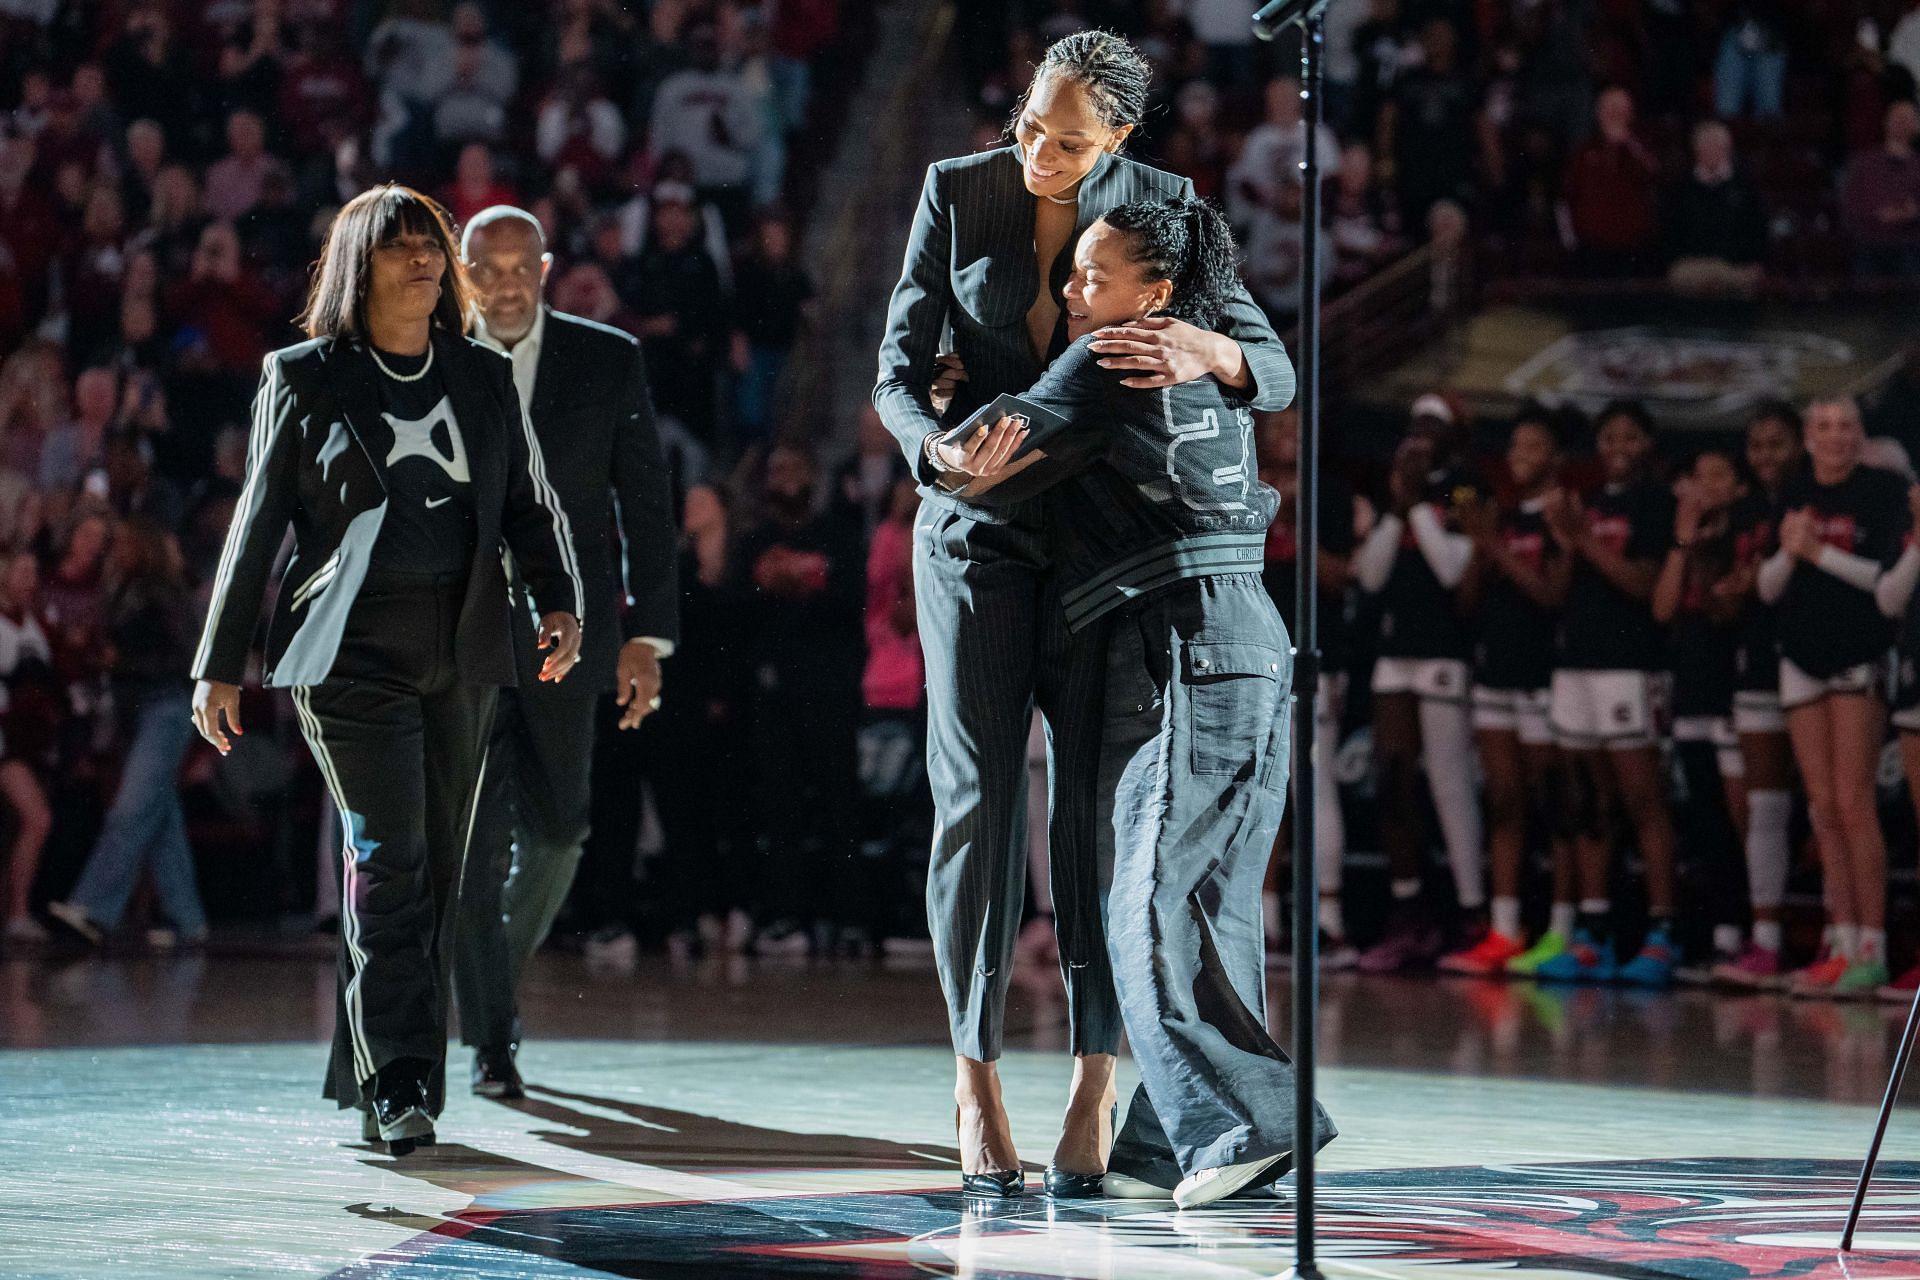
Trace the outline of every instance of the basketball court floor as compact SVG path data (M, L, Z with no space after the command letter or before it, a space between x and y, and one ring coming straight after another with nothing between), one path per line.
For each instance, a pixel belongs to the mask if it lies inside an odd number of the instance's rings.
M284 953L0 962L0 1275L42 1277L327 1275L357 1277L1077 1277L1279 1277L1292 1265L1290 1200L1242 1200L1187 1214L1149 1202L965 1202L957 1193L949 1058L931 972L924 966L643 964L636 973L594 974L573 957L542 957L529 981L528 1100L505 1105L456 1094L435 1147L395 1160L359 1142L356 1123L316 1096L333 981L329 959ZM1920 1278L1920 1108L1897 1117L1856 1254L1836 1255L1837 1232L1905 1011L1687 993L1660 996L1436 979L1336 976L1326 983L1322 1096L1343 1131L1322 1157L1321 1256L1329 1275L1383 1277ZM1067 1076L1058 1008L1043 974L1017 996L1017 1036L1002 1067L1017 1140L1037 1171L1049 1153Z

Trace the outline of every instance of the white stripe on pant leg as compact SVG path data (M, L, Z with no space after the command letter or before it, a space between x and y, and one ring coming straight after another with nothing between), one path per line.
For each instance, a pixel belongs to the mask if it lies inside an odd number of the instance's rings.
M343 989L343 1003L358 1081L363 1083L376 1073L366 1035L360 985L367 959L359 940L360 931L354 889L356 859L351 824L351 813L322 733L319 717L310 708L310 689L297 686L290 691L298 714L308 729L311 747L341 819L343 876L340 909L341 934L352 972Z

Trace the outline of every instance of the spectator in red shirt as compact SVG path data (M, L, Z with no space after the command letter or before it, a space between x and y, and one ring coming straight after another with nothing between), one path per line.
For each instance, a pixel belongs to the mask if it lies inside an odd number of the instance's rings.
M1598 277L1628 277L1654 274L1657 269L1658 162L1634 134L1634 101L1626 90L1617 86L1603 91L1596 105L1597 132L1580 147L1569 161L1562 190L1566 229L1584 271Z
M277 102L277 115L297 154L324 152L330 148L329 123L354 131L366 122L371 96L358 64L346 50L339 29L325 22L304 22L294 28L293 46L282 72Z
M1910 276L1920 270L1920 158L1916 157L1914 143L1920 132L1920 112L1911 101L1899 100L1886 108L1882 146L1857 153L1849 162L1840 194L1841 221L1855 243L1856 269L1864 274Z
M492 152L482 143L472 142L461 148L457 162L454 182L445 192L444 201L456 225L463 225L475 214L493 205L519 205L518 195L512 187L495 179Z
M274 294L243 267L240 240L231 222L214 221L202 231L187 280L180 282L170 294L168 310L184 341L204 367L249 378L258 370L278 307Z

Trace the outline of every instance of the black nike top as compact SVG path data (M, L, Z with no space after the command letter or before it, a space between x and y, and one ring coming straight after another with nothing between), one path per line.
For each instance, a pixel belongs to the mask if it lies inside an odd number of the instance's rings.
M1859 588L1816 566L1796 562L1776 614L1781 655L1815 678L1825 679L1849 668L1883 658L1894 640L1894 623L1881 614L1871 591ZM1783 491L1781 505L1784 513L1810 507L1817 521L1821 542L1888 567L1899 557L1909 525L1905 481L1888 471L1860 464L1838 485L1822 485L1809 472L1793 479Z
M1737 624L1738 644L1735 656L1736 686L1739 690L1760 692L1777 691L1779 684L1779 658L1775 607L1761 600L1757 591L1750 591L1743 603ZM1777 549L1776 532L1777 513L1771 500L1758 491L1739 498L1730 515L1736 568L1755 571Z
M1660 668L1662 642L1649 602L1621 591L1584 557L1576 559L1562 613L1556 663L1559 669L1652 671ZM1638 482L1605 487L1587 496L1584 504L1588 533L1628 560L1659 563L1671 539L1674 512L1672 496L1656 484Z
M1475 619L1475 682L1492 689L1532 691L1546 688L1550 683L1558 612L1539 604L1503 573L1489 567ZM1496 536L1508 552L1536 573L1545 574L1549 561L1564 553L1549 533L1539 500L1501 509Z
M1673 678L1672 714L1680 717L1725 716L1731 711L1735 689L1741 631L1737 623L1716 621L1711 612L1711 594L1717 584L1736 568L1739 536L1730 524L1711 534L1701 534L1686 554L1681 600L1666 633L1668 666Z
M471 563L476 535L475 509L465 444L438 367L416 381L404 382L380 372L378 376L380 419L365 430L367 448L385 460L388 495L387 509L370 560L370 573L429 575L466 574ZM426 358L402 356L382 351L378 357L394 373L404 376L420 372Z

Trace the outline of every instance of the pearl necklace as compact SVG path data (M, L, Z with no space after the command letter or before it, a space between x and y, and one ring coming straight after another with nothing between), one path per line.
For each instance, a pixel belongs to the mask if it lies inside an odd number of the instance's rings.
M1064 206L1071 206L1077 204L1077 189L1074 194L1066 198L1062 198L1051 195L1044 196L1045 199L1057 205Z
M426 354L426 359L421 368L413 374L407 375L397 374L382 360L376 347L369 343L367 348L375 363L385 375L397 382L408 383L419 381L429 372L433 363L434 351L430 341Z

